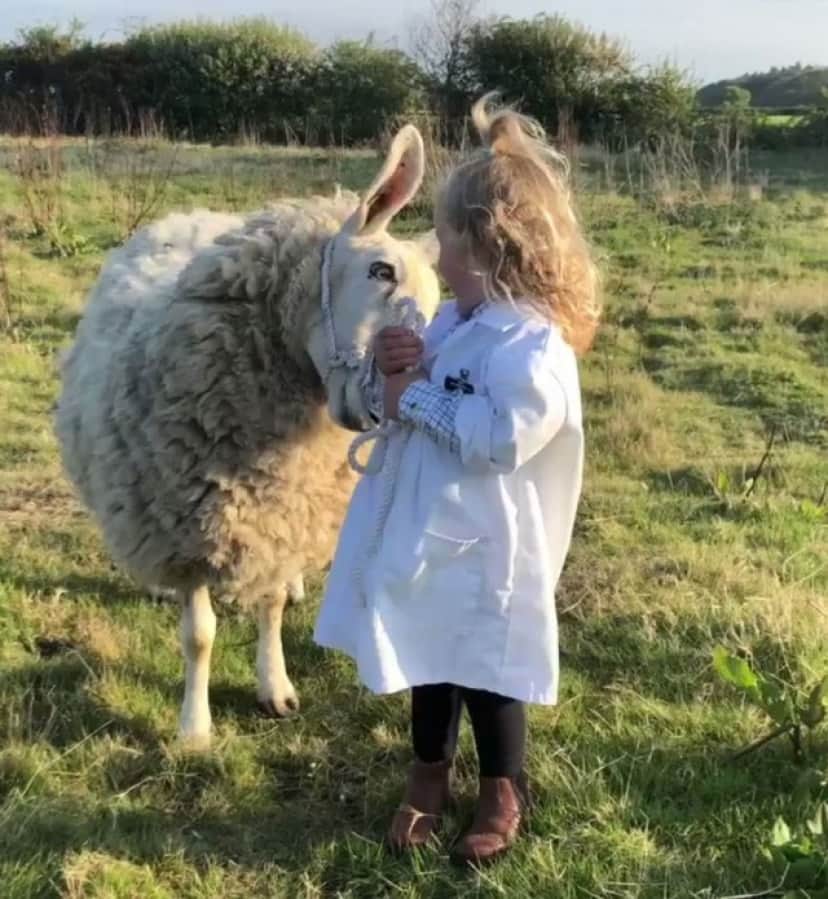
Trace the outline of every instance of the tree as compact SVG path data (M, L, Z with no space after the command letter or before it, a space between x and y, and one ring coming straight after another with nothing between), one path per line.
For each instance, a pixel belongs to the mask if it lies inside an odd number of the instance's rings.
M828 87L823 87L817 105L801 120L795 125L793 133L794 139L799 143L805 146L828 146Z
M50 63L54 62L60 57L82 46L85 41L83 34L85 26L80 20L74 17L64 29L57 25L41 25L20 29L18 33L19 42L18 46L33 57Z
M749 90L730 84L726 89L724 101L713 119L718 154L724 165L723 175L725 184L730 187L741 170L743 150L756 123L756 114L752 106L752 96Z
M474 28L479 21L478 12L481 0L430 0L430 14L414 22L410 42L411 53L427 77L431 91L433 107L445 122L455 122L465 117L471 96L467 56L468 41Z
M230 139L251 126L265 130L292 120L304 113L308 101L307 78L319 55L312 43L295 31L260 18L223 23L185 21L143 29L130 36L124 44L125 53L135 62L136 78L128 87L134 106L157 111L174 133L186 132L196 139Z
M611 98L607 88L632 72L632 58L626 47L618 40L591 31L559 16L541 16L526 20L500 19L478 24L471 34L468 45L468 60L474 86L478 90L500 89L508 99L519 100L523 109L537 118L552 131L572 120L578 128L582 137L592 137L607 112Z
M752 97L751 92L743 88L731 85L726 89L724 102L721 107L718 118L721 125L725 126L732 137L733 142L740 144L748 137L755 123L756 116L755 111L752 107Z
M619 81L613 91L612 110L605 127L605 138L611 142L648 143L667 135L686 134L692 129L697 117L696 89L684 71L666 63L640 72L636 72Z
M400 51L373 46L357 41L340 41L326 51L315 75L316 111L328 125L334 140L355 143L374 140L386 125L407 114L421 111L425 105L422 72L411 59Z
M750 107L752 103L752 95L750 91L741 87L735 85L731 85L726 89L724 105L736 109L746 109Z

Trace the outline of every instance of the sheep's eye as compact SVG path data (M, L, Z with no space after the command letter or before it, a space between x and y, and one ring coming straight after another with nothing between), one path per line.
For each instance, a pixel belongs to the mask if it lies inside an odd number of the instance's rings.
M369 271L369 278L386 282L394 282L396 278L395 269L391 264L380 261L376 261L371 264Z

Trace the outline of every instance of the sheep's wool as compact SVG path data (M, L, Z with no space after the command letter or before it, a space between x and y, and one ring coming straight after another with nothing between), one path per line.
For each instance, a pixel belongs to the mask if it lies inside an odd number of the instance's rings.
M251 603L302 572L328 562L354 481L345 458L350 435L330 422L320 377L296 342L300 324L317 313L320 291L320 249L358 201L354 195L281 203L248 217L200 211L173 215L139 233L110 256L95 287L75 341L62 362L63 389L55 416L65 469L96 518L112 556L145 585L187 589L202 583Z

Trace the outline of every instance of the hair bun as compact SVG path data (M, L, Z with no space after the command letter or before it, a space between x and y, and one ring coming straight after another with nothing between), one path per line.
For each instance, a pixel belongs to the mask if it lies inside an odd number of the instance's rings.
M508 106L500 104L500 96L498 92L490 92L475 103L472 109L472 121L479 135L484 148L493 155L529 157L565 175L569 171L565 157L553 148L548 142L545 130L536 120L520 113Z
M484 147L496 154L511 155L530 152L531 141L545 141L545 131L537 122L519 113L507 106L499 106L500 95L496 92L490 92L475 103L472 110L472 119Z

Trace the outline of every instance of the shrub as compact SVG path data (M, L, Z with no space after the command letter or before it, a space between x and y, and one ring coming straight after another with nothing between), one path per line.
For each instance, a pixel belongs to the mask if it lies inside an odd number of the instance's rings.
M666 135L689 135L697 118L696 90L684 72L671 65L665 64L628 75L608 88L610 108L605 117L603 125L606 141L617 148L621 143L632 144L644 143L648 145Z
M326 51L314 77L315 112L318 118L326 127L330 138L339 143L358 143L375 139L388 121L422 110L425 104L425 85L422 73L413 61L402 52L373 46L369 43L343 40Z
M291 29L272 24L262 19L251 19L225 25L185 22L145 29L131 36L125 43L126 56L135 61L139 70L138 84L132 86L130 93L133 107L154 108L172 131L203 140L226 140L254 128L260 128L272 135L287 122L294 122L304 114L308 101L309 81L318 53L313 44Z
M507 98L520 101L523 109L538 119L553 132L560 131L570 122L576 123L581 138L592 139L611 110L611 88L621 79L629 76L632 70L632 58L620 41L597 34L557 16L540 16L526 20L498 19L477 25L470 36L467 56L473 82L478 91L495 88L503 91Z

